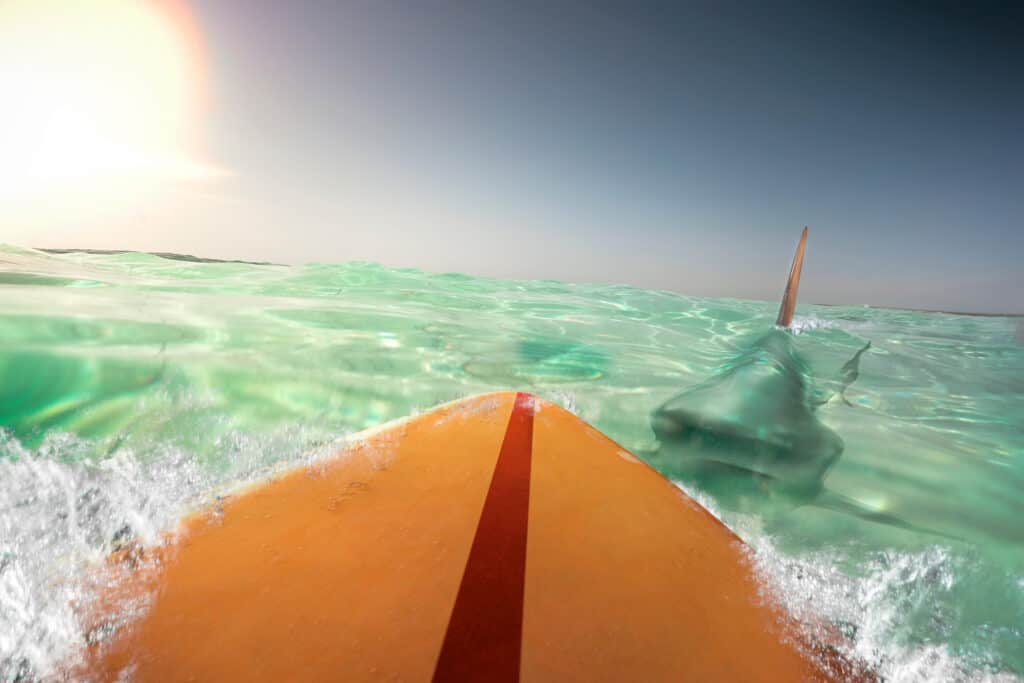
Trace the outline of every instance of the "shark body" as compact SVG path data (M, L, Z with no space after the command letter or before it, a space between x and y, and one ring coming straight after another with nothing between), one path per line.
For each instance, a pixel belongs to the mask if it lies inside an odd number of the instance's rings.
M845 449L842 438L819 420L815 409L842 393L859 375L859 359L868 346L863 347L841 370L838 390L822 396L813 391L809 369L794 347L790 331L775 328L756 340L709 380L683 391L658 408L652 416L652 427L660 443L656 456L659 467L675 477L694 483L731 507L745 508L744 502L755 496L760 505L767 498L801 504L819 500L824 496L824 477Z
M847 404L844 391L859 377L859 361L871 342L862 347L841 369L831 392L816 392L810 370L795 348L791 326L807 235L805 228L794 258L776 325L723 366L721 372L671 398L654 412L650 421L660 447L650 456L664 474L696 485L728 509L765 511L773 506L789 509L809 503L872 521L917 531L927 531L885 513L874 511L825 487L825 477L845 449L841 436L820 421L815 410L837 397Z

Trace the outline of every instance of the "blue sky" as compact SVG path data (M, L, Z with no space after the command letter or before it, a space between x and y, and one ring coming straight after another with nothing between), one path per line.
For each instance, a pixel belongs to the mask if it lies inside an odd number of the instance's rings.
M210 104L202 124L206 154L229 174L212 182L179 183L71 222L67 216L35 220L31 237L12 232L13 240L47 246L147 249L288 262L362 260L470 274L622 282L695 294L777 299L802 225L811 227L801 300L988 312L1024 312L1022 196L1024 173L1024 44L1012 36L1022 11L984 3L963 7L950 3L702 3L382 2L192 0L188 2L205 44Z

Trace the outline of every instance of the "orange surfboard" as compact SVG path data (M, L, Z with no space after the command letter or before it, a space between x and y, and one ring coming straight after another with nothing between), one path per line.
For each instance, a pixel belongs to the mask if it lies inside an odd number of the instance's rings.
M129 580L111 587L110 604L145 597L149 605L140 617L91 646L74 675L93 680L184 681L791 681L866 676L828 648L806 641L784 610L762 591L741 541L708 512L640 460L567 411L527 394L497 393L465 399L371 433L329 460L293 470L190 516L168 546L153 552Z

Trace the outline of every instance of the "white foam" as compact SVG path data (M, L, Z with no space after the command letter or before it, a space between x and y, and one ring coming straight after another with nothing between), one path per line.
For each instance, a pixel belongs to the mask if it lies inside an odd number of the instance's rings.
M544 393L543 397L579 418L581 414L576 394L574 392L565 390L552 390Z
M812 316L794 316L789 329L794 333L798 335L805 332L822 329L832 329L838 327L835 321L811 315Z
M228 488L266 477L277 468L309 462L337 450L341 441L333 441L306 452L295 446L305 442L300 429L262 437L235 434L225 437L224 449L227 467L205 468L194 454L169 446L155 447L144 456L125 449L104 460L75 459L76 454L91 452L91 443L66 434L49 436L37 449L27 450L19 442L0 431L0 579L0 681L33 680L46 677L71 659L95 634L88 633L87 613L98 584L117 579L99 570L100 563L118 544L133 538L148 546L157 543L191 510ZM112 615L115 620L129 618L144 608L144 604L125 604L125 614Z
M88 587L81 583L81 569L107 555L116 540L132 535L145 543L154 543L160 531L173 526L180 506L177 499L189 481L198 479L193 472L195 465L186 458L168 458L144 468L131 454L122 453L102 462L61 462L46 453L53 447L52 439L32 453L9 441L4 449L16 459L0 458L0 508L7 511L3 516L3 568L0 572L0 623L4 623L4 634L0 638L0 678L15 679L19 672L45 675L83 643L85 637L81 611L88 598Z
M752 515L723 514L707 496L678 483L680 488L730 527L748 543L753 564L763 578L765 591L786 606L812 637L822 629L821 619L848 637L844 654L868 665L884 680L896 683L927 681L981 681L1004 682L1024 680L1010 673L990 671L989 663L968 661L951 653L946 645L915 642L908 636L907 620L913 612L929 611L934 618L941 618L941 606L963 572L956 559L946 548L936 546L920 552L880 552L854 567L850 574L843 570L850 562L836 550L792 557L780 551L771 537L764 534L762 522Z

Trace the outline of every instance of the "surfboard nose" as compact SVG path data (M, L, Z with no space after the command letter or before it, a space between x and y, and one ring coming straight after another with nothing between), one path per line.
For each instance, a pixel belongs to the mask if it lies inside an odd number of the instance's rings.
M808 655L800 632L779 603L766 598L740 540L705 509L640 460L569 412L527 394L504 392L461 400L372 432L333 458L293 470L223 500L217 516L204 509L185 520L158 564L111 590L129 600L151 601L135 621L89 650L77 677L114 682L126 670L138 681L194 680L302 681L524 681L828 680L846 664L838 655L824 662Z

